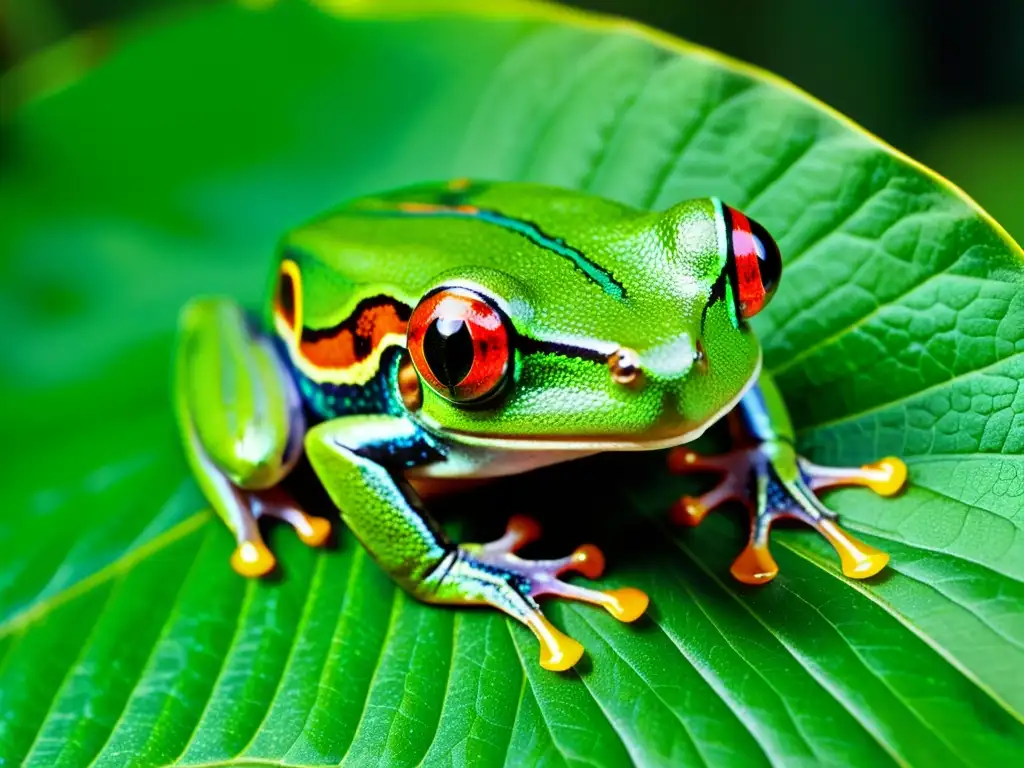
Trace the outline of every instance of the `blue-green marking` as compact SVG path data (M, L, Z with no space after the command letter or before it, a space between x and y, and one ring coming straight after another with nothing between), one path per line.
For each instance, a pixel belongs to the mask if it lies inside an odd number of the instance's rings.
M357 214L397 217L426 217L457 218L481 221L509 230L526 238L536 245L566 258L606 293L619 300L625 299L626 294L624 286L605 270L560 238L548 235L533 223L506 216L496 211L472 207L462 209L438 205L419 209L409 209L398 207L359 207L351 210Z

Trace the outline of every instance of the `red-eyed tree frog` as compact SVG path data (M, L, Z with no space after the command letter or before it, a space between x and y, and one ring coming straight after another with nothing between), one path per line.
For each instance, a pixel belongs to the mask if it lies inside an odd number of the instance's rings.
M770 526L781 517L799 518L825 536L837 550L847 577L867 578L886 566L887 556L845 533L814 492L836 485L859 484L889 496L905 485L906 467L894 457L858 468L825 468L797 456L792 425L779 392L761 366L761 350L747 322L769 302L781 282L782 262L777 244L761 225L715 198L684 201L662 212L646 212L585 194L532 184L458 181L409 188L352 201L292 231L281 242L265 317L259 322L229 299L199 298L182 310L176 368L176 407L188 460L208 501L238 539L231 563L243 576L260 577L276 566L256 523L263 516L283 519L311 546L324 544L331 529L327 518L308 515L281 487L303 454L351 530L388 576L415 597L431 603L492 605L527 625L539 639L543 667L561 671L577 663L584 649L546 620L535 599L544 594L596 604L625 622L643 614L649 599L638 589L597 590L562 581L566 571L598 578L605 563L599 548L586 544L560 560L530 561L515 554L541 531L528 517L514 517L501 539L485 544L454 543L427 512L414 486L428 480L504 476L603 451L670 449L669 465L678 471L716 471L722 482L700 498L683 498L673 511L678 522L695 525L718 504L734 498L748 505L751 523L750 542L731 567L734 577L751 585L769 582L779 570L768 550ZM729 413L744 440L726 455L703 458L684 446Z

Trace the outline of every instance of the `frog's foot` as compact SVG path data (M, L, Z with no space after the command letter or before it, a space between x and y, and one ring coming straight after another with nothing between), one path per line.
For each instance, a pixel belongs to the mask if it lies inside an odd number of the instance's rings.
M269 574L276 565L276 559L264 542L255 523L259 518L266 517L282 520L293 528L302 542L313 547L323 546L330 537L331 525L328 520L306 514L284 493L275 487L267 490L246 493L253 521L251 525L245 526L239 537L237 547L231 558L231 565L236 572L247 577L259 577Z
M744 504L750 513L751 531L748 545L729 569L734 577L746 584L765 584L777 575L778 567L769 550L770 528L780 518L796 518L813 527L827 539L838 553L845 576L860 579L875 575L888 563L888 556L852 536L837 524L835 513L820 502L813 492L837 486L863 485L884 496L896 495L905 484L907 473L904 462L892 457L860 468L833 468L816 465L797 456L788 443L767 442L754 447L738 449L719 456L703 457L684 447L674 450L669 457L670 470L678 473L712 472L723 476L718 485L700 497L684 497L673 506L672 517L679 524L697 526L710 511L727 501L735 500Z
M525 560L514 554L517 550L540 537L540 525L530 518L517 516L510 519L505 534L499 539L487 544L467 544L460 547L442 581L430 599L441 602L486 603L498 608L527 625L541 643L541 667L559 672L572 667L582 656L583 648L578 642L560 632L545 618L535 600L538 596L549 595L600 605L621 622L632 622L643 614L649 602L646 594L635 588L596 590L564 582L558 576L568 572L576 572L593 579L601 575L605 565L603 553L594 545L582 545L567 557L550 560Z

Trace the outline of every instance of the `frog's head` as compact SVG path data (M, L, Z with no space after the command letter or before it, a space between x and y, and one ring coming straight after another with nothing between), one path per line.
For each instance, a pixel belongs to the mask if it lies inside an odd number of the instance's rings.
M659 214L629 214L583 233L570 244L584 261L569 273L563 260L540 259L512 269L468 268L441 276L412 312L408 335L409 357L423 384L418 414L423 423L456 441L513 450L588 450L661 448L692 440L730 409L758 376L761 350L746 322L769 302L782 274L778 245L759 224L715 199L689 200Z

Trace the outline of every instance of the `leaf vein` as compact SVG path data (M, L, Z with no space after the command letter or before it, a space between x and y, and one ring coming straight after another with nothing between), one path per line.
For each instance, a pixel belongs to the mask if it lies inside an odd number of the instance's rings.
M251 609L253 600L256 593L256 579L250 577L246 582L243 599L235 615L235 620L232 638L222 657L202 710L194 725L184 746L177 757L173 762L177 763L181 761L193 745L196 736L208 715L218 688L221 684L229 667L229 659L239 643L243 634L244 619Z
M763 618L733 590L728 587L715 573L694 555L687 546L674 535L670 535L669 540L691 561L739 605L774 638L823 690L831 696L864 730L901 768L910 768L909 764L897 753L884 737L875 730L852 704L836 694L806 661L777 634Z
M361 714L356 722L360 725L353 732L352 738L338 765L343 765L348 757L353 746L358 742L359 730L365 723L365 718L369 709L375 682L380 671L385 656L392 639L392 634L397 624L397 617L401 610L402 603L400 599L401 591L397 589L393 592L392 604L389 619L368 689Z
M755 86L751 83L743 82L739 88L723 100L715 104L695 122L689 125L680 133L668 154L672 158L671 162L664 163L662 169L654 180L641 207L646 210L651 209L660 197L667 183L674 175L687 150L703 131L714 115L753 90Z
M843 423L859 420L866 416L877 414L946 388L955 383L962 382L970 377L987 375L989 371L1000 366L1019 361L1024 361L1024 351L999 359L982 367L967 371L914 392L889 401L878 403L862 411L851 413L826 421L801 426L797 430L798 434L827 429Z
M917 709L899 692L892 685L887 679L885 675L880 674L863 656L861 650L844 635L836 624L818 607L784 583L779 583L780 588L784 590L813 611L827 623L845 643L864 668L888 690L893 697L898 702L930 733L943 745L948 749L951 756L955 757L965 764L970 764L963 756L946 738L940 729L931 727Z
M145 663L140 668L140 673L132 689L127 696L117 719L111 726L106 739L99 748L89 766L94 766L107 748L117 731L124 722L130 704L133 698L152 663L157 650L165 638L173 620L177 618L181 607L181 600L187 583L194 572L199 559L200 547L192 549L192 559L188 567L184 572L172 605L161 626L157 639L150 650Z
M294 660L298 648L300 644L299 640L306 629L313 614L312 606L315 604L312 598L319 588L327 561L326 557L321 552L317 559L316 571L306 591L300 620L290 644L286 659L277 682L274 692L266 706L264 715L246 745L236 752L235 757L241 756L253 745L269 718L281 694L288 671Z

